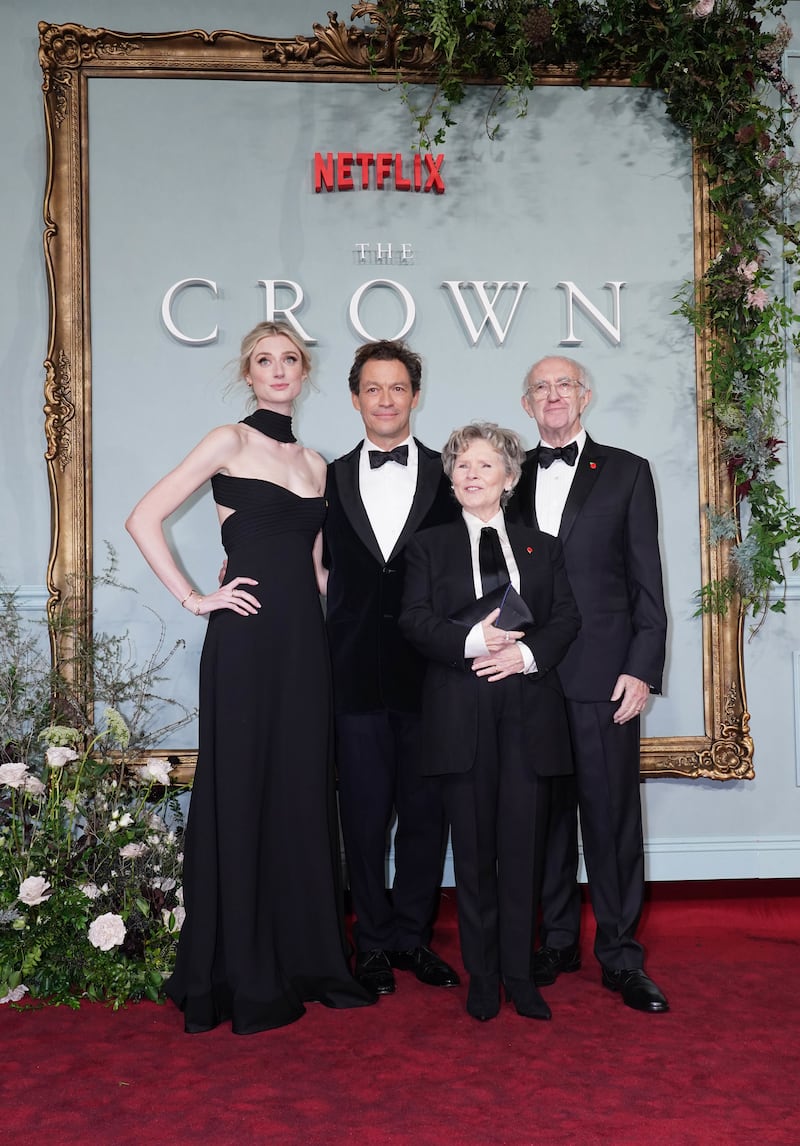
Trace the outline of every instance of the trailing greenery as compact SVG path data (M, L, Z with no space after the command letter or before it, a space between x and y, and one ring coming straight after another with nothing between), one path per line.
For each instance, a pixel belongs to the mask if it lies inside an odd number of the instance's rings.
M377 6L408 50L428 36L436 50L437 85L427 107L413 112L423 147L440 144L471 80L497 85L497 94L487 116L487 131L495 133L497 100L512 100L520 116L526 113L527 95L547 66L572 69L581 84L615 75L660 91L671 119L692 137L709 186L709 197L717 223L716 256L700 281L688 283L678 297L679 311L707 341L707 363L712 395L710 407L731 481L731 505L708 507L712 541L728 541L729 562L724 576L699 591L700 610L723 612L738 602L755 614L784 610L783 598L768 600L785 581L785 560L795 570L800 562L800 519L776 479L783 424L779 400L783 369L796 338L797 316L783 298L782 270L795 265L800 231L792 205L799 168L792 156L792 131L799 103L782 70L782 56L791 35L778 0L695 0L419 0L407 4L388 0Z
M0 589L0 1004L18 1003L27 997L75 1006L83 999L106 999L117 1005L128 999L161 998L183 918L181 867L183 822L179 787L170 783L170 763L145 753L166 731L153 726L153 713L167 702L156 694L161 672L179 645L163 654L161 647L140 667L126 638L101 634L75 648L75 659L91 673L92 695L79 695L70 685L71 674L53 671L42 632L23 618L14 593ZM191 718L181 709L171 728ZM61 618L74 634L73 621ZM113 584L113 573L102 579Z

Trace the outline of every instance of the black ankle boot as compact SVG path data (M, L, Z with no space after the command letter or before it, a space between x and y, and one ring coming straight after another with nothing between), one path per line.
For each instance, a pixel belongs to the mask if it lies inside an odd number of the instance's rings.
M480 1021L487 1021L497 1016L499 1012L499 975L478 976L473 974L470 978L466 1009L470 1015Z
M504 978L504 983L507 1001L512 1001L518 1014L523 1017L542 1020L550 1020L552 1016L550 1008L531 979Z

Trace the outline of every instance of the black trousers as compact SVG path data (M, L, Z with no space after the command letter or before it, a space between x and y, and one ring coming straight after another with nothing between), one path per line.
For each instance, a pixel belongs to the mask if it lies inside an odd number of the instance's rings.
M382 710L374 713L336 715L336 733L340 812L355 920L354 937L358 950L406 949L429 944L441 883L447 833L440 783L436 778L420 776L420 718L418 714ZM395 872L391 895L387 893L387 838L396 812L397 820L394 842Z
M577 876L578 852L577 815L579 809L585 861L596 930L594 948L597 959L611 969L642 968L644 955L635 935L644 902L644 858L640 787L640 722L638 717L620 726L612 722L618 704L609 702L587 703L567 701L575 762L575 776L554 780L542 895L542 943L559 948L576 943L579 937L581 902Z
M497 974L522 980L532 978L532 961L550 780L535 774L521 734L520 711L523 684L519 676L492 683L482 681L479 691L478 742L474 764L469 771L442 777L445 805L450 820L456 875L459 928L464 966L471 975Z

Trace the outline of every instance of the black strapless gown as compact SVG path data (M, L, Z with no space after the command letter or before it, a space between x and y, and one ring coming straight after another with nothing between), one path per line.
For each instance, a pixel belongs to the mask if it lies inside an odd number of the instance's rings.
M184 1012L187 1032L201 1032L231 1018L234 1033L245 1034L288 1024L304 1014L304 1001L316 1000L332 1007L362 1006L373 1001L349 973L341 909L340 864L331 747L330 667L311 549L325 516L324 498L303 498L268 481L216 475L211 481L216 502L235 510L222 525L222 540L228 556L227 580L246 575L259 581L250 591L263 602L257 615L242 617L226 609L211 613L201 659L199 755L188 820L184 864L185 922L181 933L175 970L166 985L167 994Z

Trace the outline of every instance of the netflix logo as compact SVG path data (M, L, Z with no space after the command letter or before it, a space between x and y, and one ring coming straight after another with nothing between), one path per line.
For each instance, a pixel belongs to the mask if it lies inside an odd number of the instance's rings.
M361 189L409 191L442 194L446 191L441 169L445 155L420 154L404 157L401 153L331 152L326 153L316 152L313 159L313 184L315 193Z

